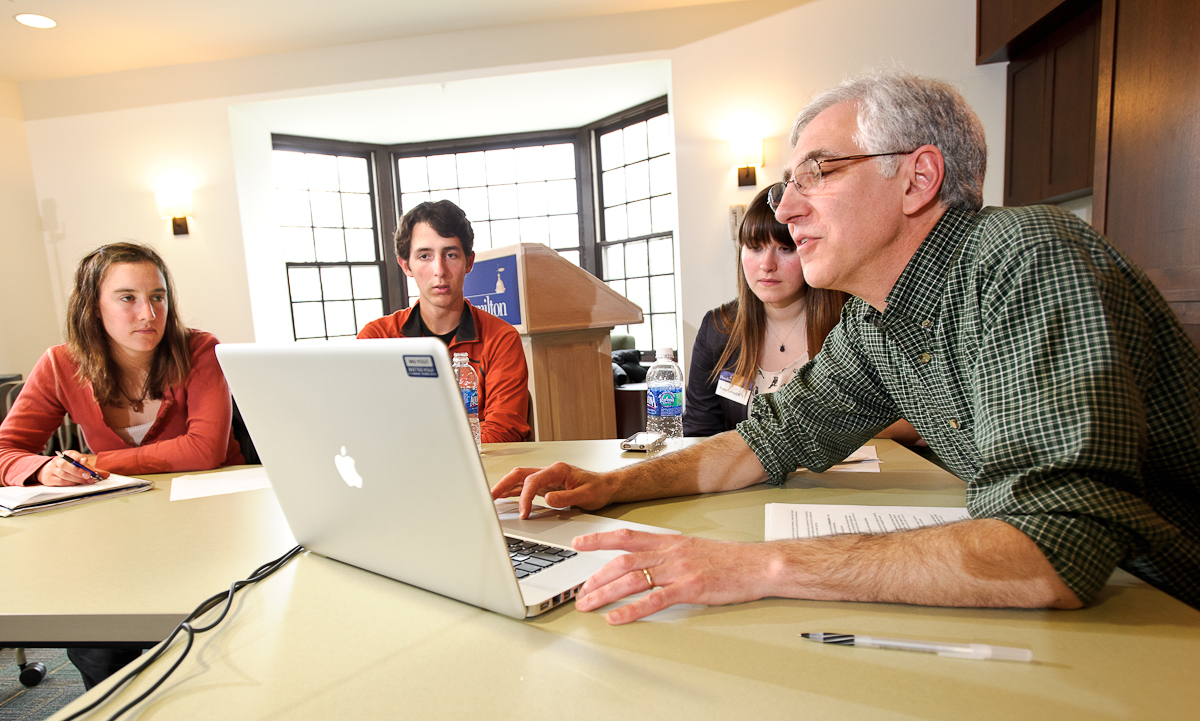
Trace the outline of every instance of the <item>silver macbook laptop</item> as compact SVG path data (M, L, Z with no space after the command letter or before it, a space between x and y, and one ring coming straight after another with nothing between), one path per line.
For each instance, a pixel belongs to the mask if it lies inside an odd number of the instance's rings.
M514 618L531 617L572 599L580 585L618 552L571 552L571 539L580 534L624 528L670 533L674 531L584 514L543 509L525 522L494 504L480 458L476 451L445 346L434 338L287 344L220 344L218 357L286 519L298 543L315 553Z

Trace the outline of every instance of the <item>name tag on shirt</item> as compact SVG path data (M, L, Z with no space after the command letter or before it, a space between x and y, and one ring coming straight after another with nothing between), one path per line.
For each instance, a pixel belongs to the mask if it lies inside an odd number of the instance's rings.
M717 395L731 400L737 403L744 405L748 402L751 396L751 390L748 384L744 385L734 383L734 378L731 371L722 371L719 376L716 391Z

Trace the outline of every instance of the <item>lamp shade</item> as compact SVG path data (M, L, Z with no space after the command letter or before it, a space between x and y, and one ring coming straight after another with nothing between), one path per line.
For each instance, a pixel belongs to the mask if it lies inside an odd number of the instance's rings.
M192 214L191 194L194 183L190 176L176 172L171 172L163 175L156 184L156 200L160 217L167 219L185 217Z
M761 167L763 163L763 139L759 137L739 137L730 140L735 167Z

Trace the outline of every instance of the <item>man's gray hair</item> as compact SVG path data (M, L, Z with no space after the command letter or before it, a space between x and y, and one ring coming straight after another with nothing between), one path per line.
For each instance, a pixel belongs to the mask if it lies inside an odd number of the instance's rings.
M961 95L949 83L893 70L868 72L846 80L811 100L796 118L790 137L793 147L804 128L821 112L842 102L854 102L857 107L858 131L853 138L866 154L913 150L923 145L934 145L944 156L945 173L938 197L945 206L974 211L982 207L982 189L986 168L987 150L982 123ZM900 156L876 158L882 176L893 177L899 165Z

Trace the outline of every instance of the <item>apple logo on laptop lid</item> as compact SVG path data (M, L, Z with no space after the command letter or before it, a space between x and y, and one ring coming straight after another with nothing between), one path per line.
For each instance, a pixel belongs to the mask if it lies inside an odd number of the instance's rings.
M341 446L340 455L334 456L334 464L339 474L347 485L358 488L362 487L363 481L362 476L356 471L354 458L348 455L345 446Z

